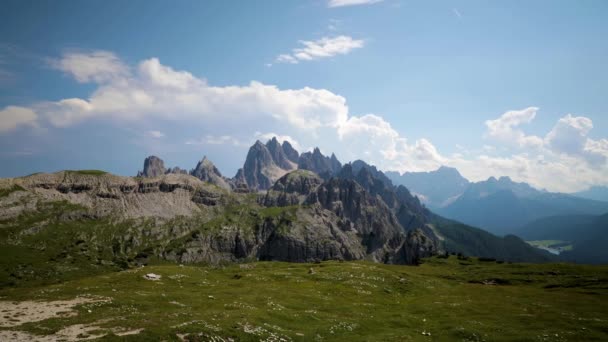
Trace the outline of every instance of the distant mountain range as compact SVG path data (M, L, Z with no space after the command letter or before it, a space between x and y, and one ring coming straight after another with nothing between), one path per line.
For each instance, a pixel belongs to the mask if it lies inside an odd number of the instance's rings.
M454 169L443 167L435 171L419 173L406 173L402 175L394 173L386 173L398 184L404 184L420 197L422 201L439 214L473 226L482 227L490 232L500 235L517 233L521 233L522 227L538 219L558 215L600 215L608 212L608 202L574 196L570 194L554 193L536 189L526 183L513 182L509 177L501 177L497 179L492 177L485 181L474 183L469 182ZM594 189L593 194L600 194L601 190Z
M401 175L396 172L386 172L386 176L392 180L394 184L402 185L406 187L415 194L427 205L431 208L440 208L448 205L455 200L466 190L470 182L459 173L457 169L443 166L437 170L429 172L407 172Z
M571 194L578 197L584 198L601 201L607 201L608 203L608 187L604 186L593 186L589 188L589 189Z

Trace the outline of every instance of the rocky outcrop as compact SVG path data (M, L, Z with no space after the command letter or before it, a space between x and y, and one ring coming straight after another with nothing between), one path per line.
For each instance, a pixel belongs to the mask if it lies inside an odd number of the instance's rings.
M286 140L285 140L282 145L283 150L286 156L291 162L296 164L298 163L299 155L298 151L295 150L290 143Z
M65 201L85 208L91 217L111 217L117 220L123 220L135 218L173 218L177 216L191 217L206 211L205 207L216 205L228 196L228 192L203 182L189 175L177 174L167 174L153 178L142 178L122 177L109 174L89 174L77 171L64 171L52 174L39 174L11 180L16 184L25 189L24 194L28 195L33 202L58 201ZM0 209L0 217L4 214Z
M193 176L201 180L218 186L225 189L231 189L231 185L230 185L228 180L223 177L220 172L210 160L205 156L196 166L190 173Z
M249 150L243 169L239 169L234 179L236 183L243 183L253 190L265 190L271 187L275 181L290 171L296 169L296 165L288 158L283 149L282 145L279 144L277 139L273 138L265 145L258 140Z
M350 164L345 165L337 176L341 178L354 180L359 184L367 191L374 196L379 196L386 205L391 209L398 219L400 224L406 231L419 228L423 228L429 222L430 213L427 209L423 207L418 198L413 196L404 186L394 187L389 179L381 172L374 167L367 164L361 161L357 161Z
M148 156L144 161L143 171L139 171L137 174L137 177L145 177L149 178L158 177L167 174L188 174L188 172L178 167L169 168L165 168L164 161L156 156Z
M174 168L170 168L167 172L167 174L188 174L188 171L180 168L178 167L172 167Z
M428 236L422 230L414 229L407 233L404 232L392 210L379 198L370 194L356 182L348 179L333 178L318 187L314 193L310 194L306 201L307 205L317 205L332 212L339 218L338 225L344 230L354 230L361 239L361 243L366 249L366 253L375 260L388 263L400 263L406 260L417 260L422 257L429 256L437 252L438 248L434 235Z
M143 171L138 172L138 176L143 177L157 177L165 174L167 171L165 168L163 160L155 156L150 156L145 158L144 162Z
M333 176L337 174L341 168L341 163L337 159L333 153L331 157L324 156L317 147L311 152L301 153L298 163L298 168L301 169L313 171L323 178L328 179Z
M303 203L307 196L313 192L323 181L320 177L311 171L303 170L297 170L289 173L277 180L273 186L268 190L266 194L261 197L261 204L268 207L277 206L281 207L286 206L297 205Z
M283 169L289 170L294 168L293 162L290 161L283 149L282 145L278 141L276 137L274 137L266 143L266 147L268 150L274 163L279 167Z

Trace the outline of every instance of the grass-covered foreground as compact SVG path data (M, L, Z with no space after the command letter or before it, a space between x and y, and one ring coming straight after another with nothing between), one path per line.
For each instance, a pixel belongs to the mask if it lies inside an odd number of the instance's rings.
M325 262L318 264L301 264L270 262L228 265L224 267L157 265L68 281L61 284L32 288L4 288L0 290L0 337L28 339L73 339L98 337L102 340L283 341L295 340L306 341L409 341L595 341L608 341L608 267L555 264L534 265L497 263L492 261L461 260L453 256L448 259L432 258L420 266L381 265L364 262ZM71 309L67 306L53 316L37 321L29 307L39 306L41 312L79 297L80 302ZM148 272L162 275L159 281L143 279Z

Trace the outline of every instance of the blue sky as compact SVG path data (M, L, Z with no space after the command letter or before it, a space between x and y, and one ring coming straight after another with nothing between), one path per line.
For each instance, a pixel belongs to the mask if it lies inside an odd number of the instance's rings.
M361 158L386 170L411 171L432 170L443 164L457 167L466 177L475 180L504 175L552 190L573 191L595 184L608 184L608 64L608 4L604 1L496 1L313 0L307 1L115 1L3 1L0 13L0 165L0 177L18 176L35 172L98 167L122 175L135 174L148 154L158 155L168 164L190 169L206 154L226 176L233 176L244 160L249 145L274 133L295 142L303 151L317 145L325 152L334 152L343 162Z

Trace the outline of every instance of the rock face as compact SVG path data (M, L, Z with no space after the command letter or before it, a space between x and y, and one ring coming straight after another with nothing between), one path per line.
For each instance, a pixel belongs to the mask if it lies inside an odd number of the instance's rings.
M333 153L331 157L324 156L317 147L311 152L301 153L298 163L298 168L301 169L313 171L319 175L324 179L328 179L336 174L340 171L341 167L341 163L337 159Z
M403 186L394 187L389 179L381 172L374 167L367 164L361 161L357 161L350 164L345 165L338 175L341 178L354 180L370 193L375 196L379 196L386 205L393 211L402 227L407 231L414 229L424 229L430 219L431 213L421 205L420 201L415 197Z
M229 182L222 176L220 172L210 160L206 156L200 161L199 161L195 168L191 171L191 175L205 182L209 182L218 186L225 189L231 189Z
M320 177L311 171L303 170L297 170L289 173L279 179L267 192L261 199L261 203L265 206L269 207L276 206L282 207L286 206L297 205L303 203L307 196L311 194L323 181Z
M333 249L323 250L322 255L337 255L342 259L351 259L358 255L364 255L376 261L392 263L415 263L421 258L437 253L438 245L436 237L432 231L414 228L405 231L392 209L387 206L380 197L369 193L353 179L333 178L325 182L313 172L305 170L296 170L279 179L262 199L261 203L267 206L291 206L303 204L315 213L308 221L314 221L320 217L325 219L324 224L339 228L332 231L335 238L340 231L340 241L350 241L346 244L341 246L338 254ZM308 255L312 251L307 250Z
M283 150L288 159L293 163L297 164L298 163L299 155L298 151L295 150L289 142L285 140L282 145Z
M438 246L435 242L435 235L427 236L420 229L413 229L406 234L391 210L383 201L367 192L356 181L337 178L332 178L317 188L306 200L306 204L319 206L334 213L339 219L338 224L342 230L354 230L361 239L361 243L366 249L366 253L375 260L390 263L404 263L406 259L414 263L420 258L432 255L437 252ZM417 240L413 240L413 236L418 236ZM411 244L415 242L415 247Z
M169 174L153 178L138 178L120 177L108 174L96 175L67 172L52 174L40 174L19 179L1 180L0 189L11 188L20 189L14 193L0 199L0 218L5 220L13 216L15 225L19 214L31 212L44 213L45 208L55 208L51 203L65 203L60 215L52 215L34 224L29 221L22 227L18 225L11 229L27 229L30 236L58 225L80 225L92 223L95 228L83 230L77 238L93 252L111 245L112 260L139 260L151 255L180 262L217 262L249 259L290 261L295 262L336 259L349 260L367 259L393 263L417 262L418 258L434 253L437 246L422 242L421 233L405 234L392 212L381 200L368 193L353 180L333 179L325 183L314 173L304 170L296 170L278 180L266 197L269 207L259 205L248 196L223 190L189 175ZM125 226L124 230L116 230L116 224ZM72 245L74 241L66 241L66 245ZM17 208L14 212L5 208Z
M178 167L172 167L174 168L170 168L167 172L167 174L188 174L188 171L180 168Z
M290 161L283 149L282 145L278 141L276 137L274 137L266 143L266 147L268 150L274 163L279 167L283 169L289 170L293 168L293 162Z
M235 182L247 184L248 187L253 190L265 190L271 187L277 179L281 177L289 171L296 169L295 163L290 160L276 138L272 138L265 145L258 140L249 150L243 169L239 169L235 177ZM289 152L292 156L294 151L292 148Z
M145 177L149 178L158 177L167 174L188 174L188 172L178 167L169 168L165 168L164 161L156 156L148 156L144 161L143 171L139 171L137 175L139 177Z
M139 172L137 176L146 177L157 177L165 174L167 170L165 168L163 160L155 156L148 156L144 161L143 171Z

